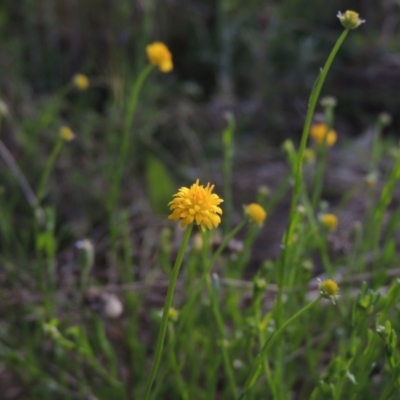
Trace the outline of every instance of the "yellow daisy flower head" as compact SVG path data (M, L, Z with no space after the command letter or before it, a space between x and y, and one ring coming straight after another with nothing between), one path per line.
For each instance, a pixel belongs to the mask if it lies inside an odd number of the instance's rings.
M244 211L246 216L248 216L251 221L258 224L260 226L263 224L267 216L267 213L262 206L256 203L252 203L244 207Z
M327 279L329 280L320 281L319 279L319 290L322 297L332 300L333 304L335 301L339 296L339 287L335 281L331 279Z
M62 126L60 130L60 137L64 140L68 142L73 140L75 138L75 134L73 132L69 127L65 126Z
M337 16L342 24L346 29L354 29L356 28L360 25L366 21L361 19L360 19L358 13L353 11L348 10L343 14L339 11L337 15Z
M82 91L84 91L88 89L89 87L89 80L87 76L83 74L76 74L73 78L73 83L76 88Z
M328 131L328 126L324 123L319 123L313 125L310 130L310 135L317 143L322 144L325 142L329 147L333 146L336 142L337 140L337 136L336 132L332 129Z
M160 42L154 42L146 47L146 51L149 61L153 64L159 67L161 71L166 73L172 71L173 67L172 55L168 48L164 43Z
M194 223L201 227L202 231L215 228L220 224L222 211L218 205L224 201L217 194L213 193L214 185L210 185L209 182L206 187L199 184L199 179L197 179L195 183L189 188L185 187L181 187L173 197L173 199L168 205L172 212L173 213L167 217L170 219L176 221L181 220L181 226L184 227L192 223Z
M336 215L334 214L328 213L320 216L320 220L322 224L330 230L335 230L338 224L338 219Z

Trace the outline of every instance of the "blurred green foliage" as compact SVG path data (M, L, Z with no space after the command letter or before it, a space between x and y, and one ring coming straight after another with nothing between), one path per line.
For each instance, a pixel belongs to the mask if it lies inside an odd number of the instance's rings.
M90 99L91 105L102 111L110 96L118 94L118 86L130 84L145 61L144 48L149 41L156 39L165 41L172 50L176 67L166 96L170 98L172 93L180 98L211 103L217 112L220 108L231 108L242 117L244 128L261 136L267 132L271 140L281 142L282 135L297 135L307 106L306 98L330 47L342 28L336 18L337 12L350 6L346 1L268 1L202 0L180 1L153 0L141 1L120 0L117 5L108 1L34 0L15 1L4 0L0 6L0 42L1 94L14 102L23 101L27 96L34 99L55 91L78 71L113 82L113 90L102 89ZM399 44L399 3L391 0L383 2L355 1L350 5L368 22L353 34L336 61L325 92L339 97L339 110L360 127L370 113L385 110L396 113L399 103L398 77L395 69Z

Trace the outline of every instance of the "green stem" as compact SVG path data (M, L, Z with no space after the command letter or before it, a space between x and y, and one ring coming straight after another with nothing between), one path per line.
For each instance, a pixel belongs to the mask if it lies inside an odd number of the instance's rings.
M129 147L130 132L132 126L133 118L137 105L140 91L146 78L154 67L155 66L151 64L142 70L132 90L128 106L123 130L118 162L114 178L110 197L108 203L108 208L111 216L118 200L123 170Z
M41 131L49 126L59 110L63 100L73 86L70 82L65 85L58 91L54 97L48 104L46 108L42 114L38 124L38 131Z
M223 187L224 195L224 210L223 231L225 235L229 230L229 225L231 220L231 216L233 207L232 194L232 162L234 153L233 144L233 137L235 126L235 122L233 114L227 112L226 117L228 124L222 135L223 149L223 175L224 189Z
M210 275L211 274L207 273L205 278L206 278L207 289L208 289L211 300L212 309L219 333L220 339L220 346L225 369L227 376L229 385L232 391L233 399L237 399L236 385L231 364L229 356L225 342L225 329L222 317L220 311L219 306L216 295L216 290L212 286Z
M219 247L216 251L211 259L205 266L203 271L205 275L209 274L216 261L220 256L223 251L226 247L230 240L243 228L247 221L244 220L236 226L225 238ZM190 296L185 306L185 310L189 310L183 314L186 314L179 319L178 324L178 329L181 329L183 325L185 325L188 319L191 315L191 310L192 310L199 295L202 289L202 285L198 285L190 292Z
M309 105L302 133L300 145L295 164L295 184L291 204L289 219L289 225L284 237L284 244L279 263L278 281L279 287L277 306L277 325L279 328L282 312L282 303L284 281L287 255L295 228L299 219L294 217L303 182L302 175L302 168L303 160L312 120L317 102L324 82L331 65L341 45L349 32L346 28L339 37L328 58L315 84L310 97Z
M225 238L219 247L214 254L209 263L207 267L207 271L205 272L209 273L211 269L220 256L223 251L228 244L233 238L245 225L247 221L246 219L245 219L234 228L229 234L225 236Z
M171 306L176 283L185 252L193 226L191 223L186 229L184 235L173 269L167 293L163 311L162 319L157 341L153 365L146 384L146 388L144 400L148 400L150 395L152 385L160 363L168 321L169 310Z
M262 363L266 356L268 351L271 346L282 334L289 325L318 303L322 297L320 296L314 300L309 303L290 318L283 323L280 328L276 331L268 338L263 347L257 358L250 374L245 383L243 391L239 398L239 400L245 399L246 394L256 382L261 371Z
M47 161L46 165L41 177L37 192L37 196L35 208L40 206L40 204L43 198L47 182L52 169L55 163L57 157L61 150L64 141L62 138L58 138L57 141L49 158Z
M317 147L317 154L318 158L317 163L317 168L316 175L314 181L314 190L312 196L312 203L313 209L316 209L319 203L321 197L322 189L323 191L324 175L326 166L328 150L328 146L326 142L326 138L328 133L326 133L325 139L323 143Z
M183 380L181 374L180 370L174 349L175 337L174 327L172 323L168 323L168 352L170 363L175 374L177 383L178 389L183 400L189 400L188 394Z

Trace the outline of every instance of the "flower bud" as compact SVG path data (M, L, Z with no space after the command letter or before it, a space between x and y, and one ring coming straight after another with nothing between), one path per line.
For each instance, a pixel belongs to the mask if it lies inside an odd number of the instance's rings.
M348 10L343 14L339 11L337 15L337 16L345 29L349 29L349 30L357 28L360 25L366 21L359 18L359 14L353 11Z

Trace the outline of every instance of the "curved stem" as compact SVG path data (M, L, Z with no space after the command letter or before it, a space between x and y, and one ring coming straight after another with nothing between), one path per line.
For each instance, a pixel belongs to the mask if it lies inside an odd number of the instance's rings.
M279 263L278 278L279 290L277 302L277 309L276 318L278 327L280 326L282 313L282 301L287 255L295 228L299 219L294 217L303 182L302 175L302 170L303 160L312 120L318 99L324 82L331 65L341 45L349 32L346 28L339 37L328 58L314 86L310 96L309 104L301 139L299 150L295 162L295 182L289 217L289 224L284 236L284 244Z
M280 328L276 331L268 338L259 354L257 358L250 374L247 380L246 380L244 388L239 400L244 399L246 394L251 387L255 384L258 377L261 371L263 361L265 358L269 349L274 342L278 339L289 325L310 309L320 301L322 297L318 296L317 298L309 303L295 314L283 323Z
M232 368L230 359L225 342L225 329L219 306L216 292L212 285L209 272L205 276L208 291L211 299L211 303L212 311L213 312L220 338L220 346L222 354L223 361L228 382L232 393L233 399L237 399L236 385Z
M190 236L194 224L190 224L186 229L184 235L173 269L171 279L169 284L163 311L162 319L157 341L153 365L146 384L146 388L144 400L148 400L150 395L152 384L156 375L161 359L166 331L167 327L169 310L171 306L176 283L180 268Z
M140 91L146 78L154 67L154 65L149 65L142 70L132 90L129 102L125 119L120 148L119 157L112 189L108 204L109 210L111 214L118 200L120 186L123 170L129 147L130 132L132 125L133 118L137 105Z

